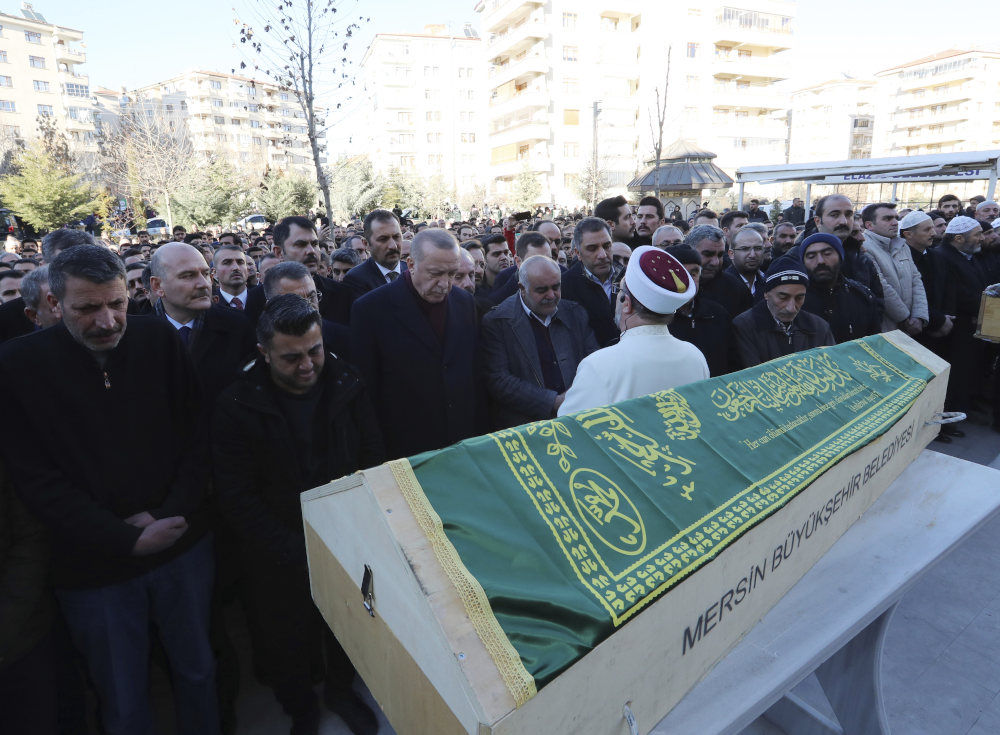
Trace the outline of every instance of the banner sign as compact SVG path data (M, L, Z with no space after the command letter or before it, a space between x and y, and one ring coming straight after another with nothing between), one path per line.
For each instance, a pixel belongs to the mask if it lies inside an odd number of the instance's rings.
M492 615L536 687L541 688L661 595L713 559L734 540L781 507L840 460L888 431L921 394L933 373L879 335L841 345L802 352L743 371L612 405L498 432L400 462L412 476L405 494L416 515L440 518L441 537L433 540L436 552L467 577L464 594L469 615Z

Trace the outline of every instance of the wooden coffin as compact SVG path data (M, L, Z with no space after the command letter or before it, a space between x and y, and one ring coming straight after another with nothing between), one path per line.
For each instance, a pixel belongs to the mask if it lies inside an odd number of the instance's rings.
M567 433L580 433L597 414L639 416L654 403L664 418L661 428L678 448L677 413L663 411L687 396L701 433L732 457L741 449L773 452L773 471L746 487L724 485L727 469L721 462L661 492L677 492L676 504L683 509L695 485L733 496L720 502L717 515L707 515L663 543L644 568L663 579L662 568L672 575L661 584L647 580L644 596L632 596L629 610L606 589L611 634L539 687L534 684L517 635L506 636L493 582L474 577L457 548L446 500L430 484L448 485L448 461L459 483L464 465L483 451L503 455L512 470L489 473L482 485L465 491L534 502L544 491L519 481L512 455L544 435L554 442L560 435L549 421L461 443L454 448L373 468L302 494L302 505L313 595L319 608L397 733L482 734L592 733L603 735L649 732L700 678L784 595L936 435L939 426L929 422L942 410L949 365L898 331L858 343L802 353L738 373L560 420ZM553 463L546 465L552 493L565 495L572 464L596 462L592 455L618 451L606 432L594 435L593 449L567 462L565 479ZM584 506L566 501L561 512L595 545L599 532ZM802 446L814 421L836 412L847 420L823 442ZM650 485L646 474L619 460L624 474L614 476L623 497ZM807 395L818 374L800 367L833 367L841 382L820 395ZM593 593L572 554L552 556L574 570L584 596ZM752 438L745 436L743 417L774 427ZM539 503L524 516L532 523L551 523ZM924 378L903 377L894 365L908 360ZM511 548L519 569L525 569L524 549ZM879 435L872 437L856 431L879 423ZM361 592L366 570L370 570L369 598ZM681 569L662 562L674 556L685 560ZM623 577L614 577L618 590L629 591ZM536 465L567 459L560 452Z

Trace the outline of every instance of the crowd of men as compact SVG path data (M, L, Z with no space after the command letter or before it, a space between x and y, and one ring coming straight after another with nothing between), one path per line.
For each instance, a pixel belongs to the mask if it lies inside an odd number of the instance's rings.
M160 650L174 693L178 728L185 733L235 732L240 657L252 654L254 674L273 691L296 733L317 733L322 705L341 716L353 733L377 732L376 716L352 689L356 671L310 599L299 493L360 469L495 430L583 410L745 368L798 351L900 328L952 362L946 408L971 413L983 406L996 429L995 348L973 337L981 291L1000 279L996 202L943 197L934 211L900 211L890 202L857 207L841 194L819 198L807 222L797 199L774 224L754 200L748 210L666 217L660 200L647 196L634 210L622 196L601 201L590 216L411 223L382 208L349 227L319 227L309 217L287 216L259 237L174 230L171 241L154 242L143 231L116 250L81 231L59 229L0 258L0 383L7 388L0 459L0 711L13 732L86 732L85 690L94 692L103 733L137 735L154 730L147 680L152 650ZM232 603L245 610L253 652L235 650L222 611Z

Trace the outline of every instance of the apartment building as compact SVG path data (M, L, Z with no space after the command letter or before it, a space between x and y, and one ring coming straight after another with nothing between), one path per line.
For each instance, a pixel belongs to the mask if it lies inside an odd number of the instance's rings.
M38 136L38 116L54 117L59 128L66 132L76 150L83 152L96 152L95 128L92 115L89 79L84 69L86 58L82 31L64 27L49 22L28 3L22 3L19 15L0 13L0 135L27 141Z
M430 179L440 177L447 189L458 194L469 191L486 180L486 76L480 53L481 39L468 25L460 35L452 35L445 25L428 25L421 34L380 33L375 36L359 66L365 103L364 130L359 137L376 170L384 174L393 169Z
M185 124L195 152L204 155L223 155L233 162L261 171L268 169L294 171L310 177L315 177L315 168L305 118L294 92L282 89L272 83L229 74L206 71L189 71L181 75L136 89L119 102L126 110L130 104L141 104L148 110L152 105L169 121L177 125Z
M510 188L522 170L531 170L543 185L542 202L580 202L576 181L595 160L611 190L622 190L645 160L652 158L657 92L668 99L663 144L685 137L718 154L717 164L730 171L743 164L787 161L787 97L776 92L774 85L788 76L778 55L791 48L795 3L789 0L756 0L738 6L664 3L607 2L603 0L483 0L479 3L491 94L489 113L490 172L500 193Z
M857 79L845 75L840 78L826 81L792 93L789 136L789 163L848 160L870 158L872 154L874 127L875 80Z
M1000 86L996 81L1000 68L1000 51L951 49L877 73L875 152L875 156L896 156L993 149L1000 145Z

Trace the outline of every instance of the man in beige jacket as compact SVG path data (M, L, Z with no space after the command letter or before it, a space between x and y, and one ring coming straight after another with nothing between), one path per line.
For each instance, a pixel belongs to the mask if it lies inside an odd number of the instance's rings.
M918 336L928 324L928 309L925 289L919 272L905 241L898 236L899 222L894 203L875 203L865 207L861 214L864 227L864 250L872 260L878 271L884 294L883 331L890 331L897 328L914 337Z

